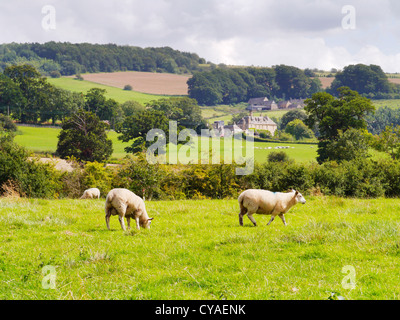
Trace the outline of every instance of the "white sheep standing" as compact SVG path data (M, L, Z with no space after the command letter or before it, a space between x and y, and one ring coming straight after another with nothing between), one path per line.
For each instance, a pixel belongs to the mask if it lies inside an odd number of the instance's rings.
M143 199L138 196L131 191L127 189L120 188L116 188L111 190L107 195L105 204L106 222L108 230L110 230L110 226L109 223L111 215L118 215L121 227L124 231L126 230L124 221L124 217L127 219L128 229L130 229L130 218L135 219L137 229L140 230L140 225L144 228L150 228L150 224L153 219L148 216Z
M100 197L100 190L97 188L92 188L85 190L83 194L80 199L92 199L96 198L99 199Z
M285 219L284 214L287 213L290 208L299 202L305 205L306 201L302 194L297 191L293 190L287 193L273 192L267 190L257 189L250 189L241 193L238 198L240 207L239 220L240 225L243 226L243 217L246 213L248 217L256 227L256 222L252 215L255 213L267 215L271 215L271 218L267 225L270 225L277 215L281 218L285 226L287 225Z

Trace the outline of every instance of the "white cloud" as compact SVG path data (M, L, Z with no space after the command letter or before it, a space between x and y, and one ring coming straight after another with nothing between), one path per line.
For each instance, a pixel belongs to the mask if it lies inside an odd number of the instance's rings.
M151 0L147 1L135 0L69 0L68 2L59 0L16 0L0 2L0 30L8 30L0 33L0 43L60 41L127 44L144 47L153 47L167 46L181 50L195 52L206 59L216 63L268 66L282 64L324 69L341 68L351 63L380 64L385 71L400 72L399 49L397 45L400 40L400 22L397 17L400 13L400 5L398 0L296 0L206 0L202 1L176 0ZM54 5L57 13L57 30L44 30L41 26L41 8L47 4ZM350 3L356 8L357 30L342 30L342 6Z

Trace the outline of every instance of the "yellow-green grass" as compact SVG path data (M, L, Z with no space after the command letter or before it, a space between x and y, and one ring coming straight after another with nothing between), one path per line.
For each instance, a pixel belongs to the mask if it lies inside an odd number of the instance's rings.
M398 199L385 199L365 200L330 197L308 197L305 205L298 204L286 214L287 228L278 218L268 227L269 216L254 215L258 225L256 227L244 216L244 227L239 226L237 200L198 200L146 202L148 214L154 218L151 229L122 232L117 217L111 217L111 231L107 230L104 217L104 200L72 200L0 199L0 300L103 300L107 299L182 300L200 299L205 300L229 299L242 300L326 300L333 291L350 300L400 300L399 276L400 240L400 208ZM349 278L355 281L355 289L351 290L344 285L349 284ZM53 289L49 289L49 271L54 278ZM348 265L356 273L343 272Z
M145 104L153 100L157 100L162 98L171 97L166 95L159 95L149 94L133 91L125 90L118 88L104 85L88 81L82 80L82 81L67 77L63 77L59 78L48 78L49 83L66 90L85 93L92 88L98 88L106 90L106 97L111 98L115 100L120 103L122 103L130 100L134 100L142 104Z
M59 128L37 127L22 126L18 126L18 133L15 138L15 142L31 151L39 153L55 153L57 148L58 139L58 135L61 129ZM111 159L120 159L127 155L124 148L130 144L124 143L117 139L118 135L115 131L108 131L108 136L112 141L114 150Z
M55 153L57 146L60 129L54 128L38 127L18 126L19 134L15 137L15 141L19 144L34 152L47 153ZM255 142L254 156L255 162L266 162L269 152L276 151L280 151L273 148L280 146L289 146L291 149L282 149L288 154L291 159L302 162L306 162L315 160L317 153L316 145L310 145L283 143L271 143ZM121 159L127 155L124 148L130 145L130 143L125 143L118 139L119 134L112 130L108 132L108 136L112 141L114 150L110 160ZM212 154L220 152L222 162L224 158L225 146L224 139L220 139L215 145L213 150L213 140L206 138L200 138L198 141L198 164L203 157L202 152L201 141L205 140L209 140L209 150L208 154L211 162ZM231 160L235 153L232 148L228 146L227 154L231 155ZM242 154L246 157L246 144L243 140L242 145ZM190 151L188 151L187 155L190 155ZM183 146L180 144L179 149Z
M18 130L19 134L15 137L15 141L29 150L38 153L55 153L57 148L58 136L60 129L54 128L38 127L18 126ZM260 163L266 162L269 154L275 151L283 151L288 154L289 158L301 162L306 162L315 161L317 156L317 144L299 144L282 142L278 143L254 142L254 161ZM197 157L195 151L188 150L186 154L188 156L193 155L197 164L208 155L209 163L212 163L212 155L219 152L221 161L220 163L224 163L225 153L228 155L227 162L234 158L234 139L230 148L229 144L226 148L224 139L219 139L219 144L217 139L199 138L198 142ZM113 141L113 153L111 157L112 162L123 158L128 154L123 149L131 144L125 143L118 139L119 134L114 131L110 130L107 135ZM370 153L373 159L388 158L388 154L376 151L371 149ZM245 158L249 156L246 150L246 142L242 141L240 151ZM202 148L202 142L208 141L209 148ZM290 147L287 149L277 149L277 147ZM167 157L169 157L169 147L167 150ZM178 151L183 146L178 145ZM188 145L184 145L186 149Z
M232 120L232 115L242 112L247 112L242 104L238 106L230 106L202 107L201 109L203 117L211 124L215 121L225 121L225 124ZM253 112L253 115L256 116L262 115L263 116L267 116L270 118L281 119L289 110L272 110L270 111L261 111Z
M58 136L60 130L59 128L39 127L22 126L18 126L18 131L14 141L20 145L25 147L30 150L36 152L44 152L53 153L57 150Z
M393 109L397 109L400 108L400 99L384 99L380 100L373 100L373 103L376 108L377 109L381 107L385 107L386 106Z

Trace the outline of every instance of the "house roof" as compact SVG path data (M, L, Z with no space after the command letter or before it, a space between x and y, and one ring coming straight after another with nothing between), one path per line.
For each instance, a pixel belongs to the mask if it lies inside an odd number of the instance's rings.
M253 105L265 105L265 103L269 101L267 97L260 97L258 98L253 98L248 101L248 104Z

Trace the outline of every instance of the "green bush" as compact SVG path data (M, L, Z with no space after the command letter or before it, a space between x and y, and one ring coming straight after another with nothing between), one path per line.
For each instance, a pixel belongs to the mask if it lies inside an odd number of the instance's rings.
M282 151L273 151L268 154L268 161L271 162L287 162L289 161L289 157L286 152Z
M12 184L15 188L19 195L24 196L38 198L52 198L57 197L60 186L58 178L59 178L59 174L52 165L40 163L35 160L28 160L29 153L22 147L14 143L12 135L0 135L0 195L6 191L4 186Z
M150 165L147 161L144 153L137 153L136 158L128 158L114 178L113 187L126 188L132 191L136 194L149 200L154 199L161 199L163 195L162 188L162 182L166 176L166 172L163 167L159 164Z
M104 166L104 164L97 162L87 162L84 168L82 176L82 182L84 189L95 188L99 188L101 196L105 197L112 188L112 172Z
M82 182L83 178L83 171L80 167L75 164L73 172L65 172L61 175L60 182L61 180L60 198L80 198L83 193L85 189Z

